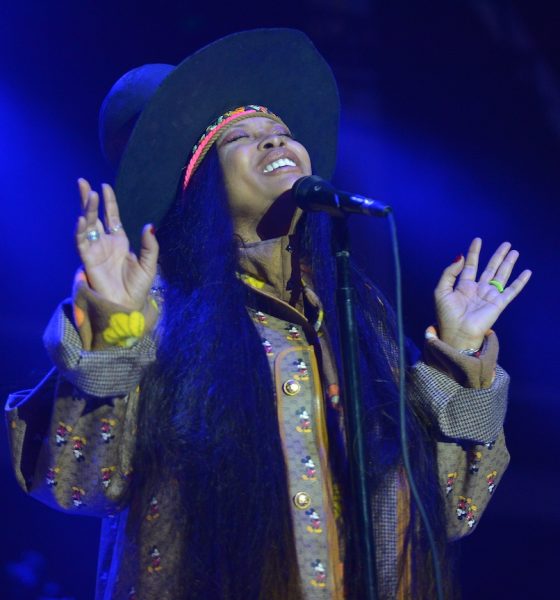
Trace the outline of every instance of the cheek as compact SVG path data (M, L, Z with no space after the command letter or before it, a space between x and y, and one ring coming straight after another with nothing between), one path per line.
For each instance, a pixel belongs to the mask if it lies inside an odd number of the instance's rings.
M312 173L311 159L307 151L303 145L298 144L298 151L297 153L301 163L303 169L306 175L311 175Z
M235 194L236 187L239 185L239 161L235 152L227 151L219 151L219 160L222 172L223 181L227 192L230 197Z
M246 177L250 170L250 154L249 149L243 146L232 147L227 147L219 151L219 159L225 181L233 182L241 177Z
M250 172L247 155L239 150L229 149L227 151L219 153L220 164L222 169L224 184L227 193L230 210L233 216L246 213L249 204L248 200L254 193L254 182L250 176Z

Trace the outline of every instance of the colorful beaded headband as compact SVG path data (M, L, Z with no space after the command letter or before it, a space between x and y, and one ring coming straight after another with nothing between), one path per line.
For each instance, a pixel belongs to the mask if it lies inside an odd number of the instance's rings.
M183 181L182 189L185 190L192 176L211 147L217 138L217 134L225 127L236 121L244 119L252 116L256 116L255 113L260 113L282 124L284 124L280 118L265 107L257 105L248 105L235 108L225 113L209 125L193 147L191 153L191 157L187 164Z

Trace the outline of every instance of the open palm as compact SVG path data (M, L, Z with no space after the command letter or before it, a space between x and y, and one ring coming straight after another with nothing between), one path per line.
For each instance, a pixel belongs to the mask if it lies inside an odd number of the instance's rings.
M86 179L78 179L83 214L79 217L76 231L76 244L89 284L93 290L103 297L133 310L142 309L156 274L159 247L152 226L146 225L143 230L140 253L138 257L130 251L129 241L120 221L118 207L114 192L108 184L102 185L104 212L104 223L99 216L99 194L92 190Z
M487 331L492 327L502 312L508 305L522 290L531 276L531 270L525 270L507 286L514 266L519 256L517 250L512 250L509 242L502 243L495 252L477 281L477 275L480 252L482 243L480 238L475 238L470 245L466 258L462 257L445 269L434 292L440 339L459 349L479 348ZM502 292L497 288L504 287Z

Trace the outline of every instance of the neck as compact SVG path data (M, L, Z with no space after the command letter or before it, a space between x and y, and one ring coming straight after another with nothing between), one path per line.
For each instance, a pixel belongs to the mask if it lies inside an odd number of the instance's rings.
M258 234L257 232L259 221L260 220L252 221L244 217L235 218L234 216L233 223L234 235L241 245L251 244L259 242L263 240Z
M257 240L252 242L242 241L239 248L239 261L242 272L257 281L261 285L261 289L298 308L301 302L301 281L299 243L295 229L303 213L300 209L292 205L291 213L287 211L282 214L291 215L288 224L278 228L268 227L260 229L262 236L257 234ZM272 224L274 220L269 210L267 216L268 222ZM273 232L280 235L272 236ZM264 235L265 229L269 235Z
M302 212L296 205L294 201L290 189L286 192L278 197L264 214L255 217L243 216L233 217L233 222L235 235L245 244L249 244L293 234L296 226L301 216Z

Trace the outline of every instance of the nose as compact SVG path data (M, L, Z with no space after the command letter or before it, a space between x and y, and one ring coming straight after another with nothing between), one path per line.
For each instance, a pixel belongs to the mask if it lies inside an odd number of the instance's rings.
M273 134L264 135L261 140L258 147L263 150L279 147L285 146L285 138L275 133L271 133Z

